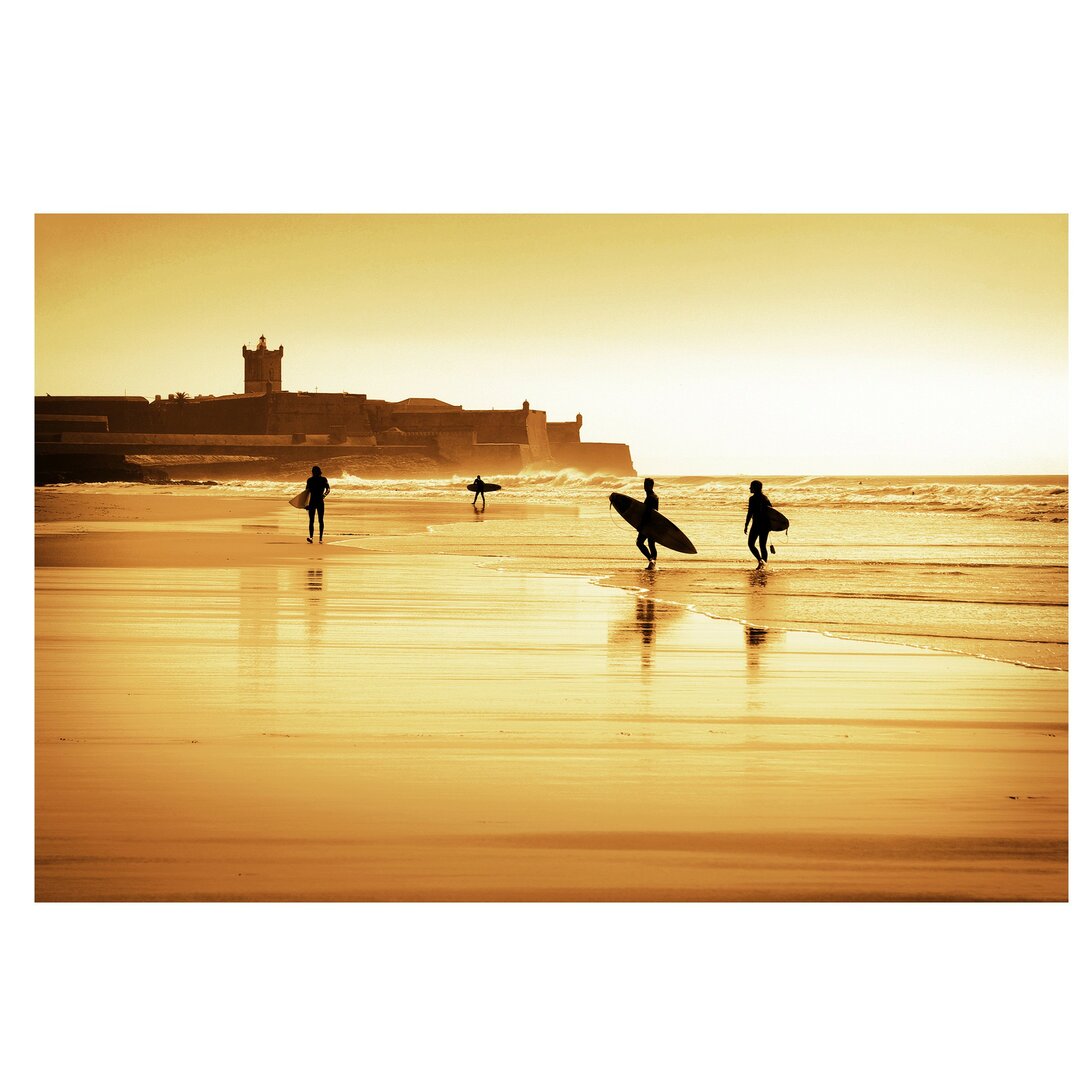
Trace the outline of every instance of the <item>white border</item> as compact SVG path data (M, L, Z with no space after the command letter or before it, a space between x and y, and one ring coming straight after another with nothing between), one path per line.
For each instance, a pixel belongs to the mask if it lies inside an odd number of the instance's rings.
M301 10L225 2L159 9L132 4L48 5L9 16L4 96L12 115L2 233L17 454L29 467L32 336L32 213L86 211L1069 212L1073 202L1074 64L1063 3L994 7L942 1L891 7L861 4L493 4L308 5ZM1058 1075L1074 1057L1063 988L1075 958L1075 921L1069 906L597 905L266 906L32 905L32 793L28 787L29 527L13 523L7 540L19 606L10 625L19 693L8 717L12 748L5 761L7 979L14 991L9 1054L39 1063L32 1074L53 1077L96 1066L115 1076L323 1075L345 1069L375 1076L826 1075L830 1077Z

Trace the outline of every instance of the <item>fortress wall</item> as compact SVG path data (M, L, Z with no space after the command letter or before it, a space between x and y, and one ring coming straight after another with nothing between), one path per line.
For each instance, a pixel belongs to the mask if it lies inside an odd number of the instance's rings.
M141 430L150 432L209 435L223 434L232 435L261 435L267 433L267 400L265 395L233 396L212 399L194 399L182 402L163 400L150 404L151 425Z
M440 457L450 462L455 463L470 464L474 459L477 448L476 432L472 430L462 430L460 431L442 431L437 433L435 437L436 448Z
M371 430L377 433L398 425L395 425L392 418L395 408L394 404L380 399L367 399L366 406L368 420Z
M580 445L580 424L575 421L570 422L548 422L546 426L549 444L554 455L557 448L569 444Z
M295 460L350 457L391 457L398 453L431 457L429 447L410 445L378 448L361 439L339 442L330 441L327 436L309 436L299 443L290 436L266 435L209 435L174 433L126 433L66 432L40 435L35 442L35 455L39 458L85 458L103 455L153 457L204 455L219 457L236 457L255 456L273 460Z
M477 431L477 424L470 418L473 414L458 410L448 411L393 411L391 425L406 431L440 432L445 431Z
M437 445L437 435L418 432L405 433L397 428L379 430L374 437L377 445L382 446L409 445L413 446L424 445L434 450Z
M525 419L528 445L530 450L531 460L535 462L547 462L552 458L548 434L548 428L545 411L531 410L526 415Z
M230 436L328 436L335 446L347 438L355 445L374 445L376 433L394 427L405 433L382 441L390 444L425 445L445 461L462 468L514 473L526 466L553 464L593 472L636 475L626 444L580 442L580 421L548 423L544 410L466 410L455 407L400 409L398 403L367 399L364 394L314 394L288 392L172 401L129 397L87 396L41 397L35 398L36 428L45 439L59 439L61 431L112 434L218 436L226 443Z
M525 413L521 410L447 410L443 411L395 411L392 415L392 425L407 431L475 431L478 443L512 443L529 444L529 433Z
M294 446L326 445L325 440L321 443L292 443L289 437L241 434L162 432L136 433L65 432L38 440L37 445L45 451L54 449L60 452L67 446L73 450L92 448L103 449L111 447L119 448L122 453L138 453L143 448L165 448L182 447L186 453L193 447L210 452L220 448L238 448L242 451L251 448L290 448Z
M521 410L468 410L463 413L469 418L477 433L477 443L515 443L529 445L529 434L527 424L527 414Z
M514 443L501 444L491 443L476 443L474 455L469 466L469 471L501 475L518 473L527 463L523 453L526 449L522 444Z
M267 420L267 432L271 434L290 434L295 433L318 434L336 430L347 436L373 436L373 431L369 416L366 395L352 394L285 393L269 395L269 410Z
M517 445L524 448L523 452L493 451L501 468L505 468L510 458L520 460L526 464L539 461L549 461L551 454L547 437L546 413L538 410L475 410L407 411L395 412L392 417L393 425L405 431L437 432L442 440L440 445L446 447L445 456L455 453L462 453L467 445L465 437L475 440L476 453L480 453L484 447ZM453 442L443 436L451 432L461 433L462 439Z
M35 434L54 433L68 431L76 432L81 431L108 432L108 418L104 416L89 416L56 414L52 415L35 415Z
M106 416L110 430L116 432L138 432L150 430L150 405L147 399L139 397L99 396L48 396L35 398L35 415L56 414Z
M559 447L555 454L556 464L562 468L575 468L588 473L609 473L617 475L633 476L637 475L632 462L628 445L611 443L586 443Z
M287 434L325 434L337 428L346 436L372 437L372 430L365 395L280 393L276 394L233 395L216 398L195 398L180 402L165 399L151 403L141 398L35 398L35 415L90 415L107 417L109 431L121 433L227 434L238 435Z

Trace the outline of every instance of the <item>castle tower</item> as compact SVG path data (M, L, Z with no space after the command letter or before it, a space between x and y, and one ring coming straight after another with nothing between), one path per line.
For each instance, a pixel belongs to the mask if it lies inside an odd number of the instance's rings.
M284 350L280 344L277 350L268 350L265 335L261 335L256 350L249 350L245 345L242 350L245 363L245 394L255 394L281 391L281 363Z

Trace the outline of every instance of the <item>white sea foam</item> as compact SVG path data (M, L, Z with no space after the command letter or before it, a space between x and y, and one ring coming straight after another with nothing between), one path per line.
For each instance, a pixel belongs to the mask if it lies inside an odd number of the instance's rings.
M1019 521L1068 521L1068 487L1064 477L1017 478L898 478L806 477L765 480L765 489L774 505L787 511L811 508L836 509L871 507L1003 518ZM638 495L642 479L604 474L586 474L572 468L553 472L530 472L518 475L485 474L485 481L502 485L498 498L508 500L541 498L574 502L594 500L616 490ZM337 493L391 499L454 498L474 477L466 473L447 478L369 478L348 473L330 480ZM746 504L748 480L741 477L656 477L657 487L667 505L719 510ZM299 471L296 481L268 480L223 481L220 486L226 490L278 496L303 486L304 474Z

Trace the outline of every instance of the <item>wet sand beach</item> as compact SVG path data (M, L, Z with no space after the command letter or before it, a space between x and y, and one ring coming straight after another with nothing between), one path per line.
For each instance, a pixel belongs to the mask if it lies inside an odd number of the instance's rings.
M309 547L298 514L276 500L145 492L105 496L45 489L38 494L36 811L38 900L1063 900L1067 898L1067 674L904 646L741 625L668 603L644 574L634 588L604 588L581 576L543 572L515 561L512 546L455 555L425 527L462 520L468 503L373 503L356 526ZM546 520L560 512L504 507L499 512Z

